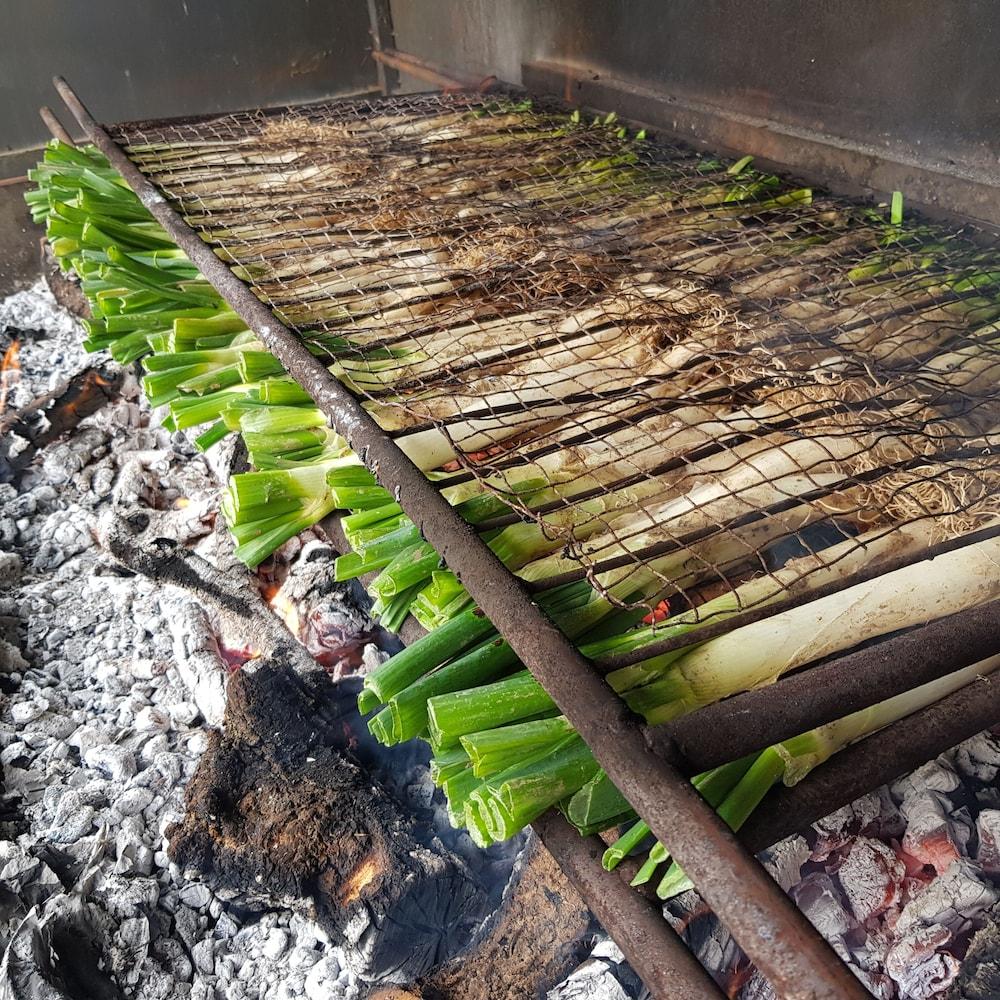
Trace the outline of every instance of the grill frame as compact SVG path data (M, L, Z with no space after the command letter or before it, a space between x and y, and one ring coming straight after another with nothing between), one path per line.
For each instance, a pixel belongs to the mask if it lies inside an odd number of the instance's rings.
M852 975L733 835L690 787L679 769L649 749L638 726L601 678L533 603L530 591L512 576L352 396L275 316L250 291L177 214L92 116L66 82L57 78L56 88L92 141L103 151L153 214L210 281L278 357L385 486L398 487L401 506L448 562L534 675L545 686L658 837L678 847L678 860L745 950L784 997L861 997L867 995ZM603 909L613 926L608 928L651 987L669 986L673 996L719 995L691 966L690 956L678 942L657 944L671 954L650 957L635 939L636 914L619 906ZM565 832L547 818L548 839L556 844ZM567 868L579 862L563 851Z

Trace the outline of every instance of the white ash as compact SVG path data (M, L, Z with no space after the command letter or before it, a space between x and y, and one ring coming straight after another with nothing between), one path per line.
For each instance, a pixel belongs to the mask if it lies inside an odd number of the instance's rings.
M992 924L1000 914L1000 812L995 781L1000 770L1000 739L988 732L976 736L889 786L867 795L821 820L804 836L794 836L761 853L762 862L873 995L884 1000L921 1000L948 995L975 932ZM692 891L668 906L667 912L723 987L743 1000L772 1000L774 993Z
M350 962L317 925L297 911L254 908L231 892L216 893L169 862L165 829L182 815L184 789L206 744L205 726L222 720L225 663L206 613L189 597L119 571L96 543L115 504L136 501L159 508L172 535L214 561L230 558L212 521L218 500L219 458L199 456L185 438L152 425L134 377L129 376L120 397L40 456L18 486L0 485L0 756L7 804L14 802L17 820L0 826L0 990L30 980L49 997L63 996L37 984L39 944L58 925L93 939L101 957L100 973L128 998L214 1000L359 998L366 990L349 972ZM21 337L22 374L11 405L23 406L87 363L77 321L57 305L43 283L0 304L0 333ZM433 796L425 766L414 758L396 773L399 793L491 883L503 887L520 843L478 852L465 833L449 831L440 795ZM600 938L596 951L554 996L577 997L584 982L598 984L593 996L607 997L604 976L611 975L623 997L637 996L641 986L608 941ZM339 624L356 624L352 605L338 609L335 589L319 588L322 600L310 622L317 651L335 646ZM330 553L309 545L297 572L311 575ZM359 652L362 670L375 666L386 655L370 643ZM304 576L291 573L286 593L298 594ZM303 543L297 540L285 555L298 556Z
M208 725L218 727L222 722L226 704L225 681L225 664L220 653L217 640L206 611L189 596L167 592L161 596L161 605L166 612L166 620L172 641L172 649L177 670L193 700L176 707L172 715L193 722L200 713ZM150 675L162 672L165 667L163 661L139 660L140 669Z
M194 770L205 740L201 717L175 667L166 616L175 612L148 581L109 574L92 542L86 550L44 570L29 570L2 609L15 612L27 625L24 647L29 666L6 677L17 684L0 723L0 739L7 791L18 793L27 830L4 845L0 878L24 905L54 905L64 892L52 870L35 856L55 847L69 864L86 860L100 840L106 844L85 906L110 920L106 954L107 969L121 990L134 997L249 997L298 995L316 955L333 978L312 980L325 996L356 994L348 973L340 976L337 955L316 927L288 913L254 914L216 898L208 886L190 882L167 860L164 829L181 814L184 783ZM292 968L291 953L302 968Z
M44 279L40 277L30 288L0 300L0 344L3 350L13 341L18 341L20 373L17 377L10 376L6 400L8 407L18 409L33 401L36 397L55 388L89 363L89 356L82 347L84 333L78 319L57 303Z
M101 518L114 502L138 499L167 509L175 536L210 550L218 480L184 440L151 426L133 378L120 399L85 422L68 438L49 447L15 487L0 485L0 623L15 623L0 633L0 756L7 798L16 797L19 819L4 829L0 847L0 944L7 948L6 974L16 975L26 942L24 917L30 914L36 926L61 919L67 909L81 908L88 926L102 931L103 972L126 996L141 998L226 998L355 997L360 991L338 953L315 924L290 912L259 912L187 878L167 859L164 830L182 815L184 788L205 745L205 714L218 721L218 704L203 696L205 677L199 678L197 703L178 670L179 616L191 627L190 602L113 567L97 545ZM0 327L46 332L21 337L22 376L11 404L22 406L86 363L79 327L40 285L0 304ZM83 888L77 881L89 861L94 863ZM197 646L196 629L187 638Z
M379 631L358 607L354 581L339 584L334 581L334 563L337 553L326 540L307 532L285 544L274 562L279 575L272 583L281 583L269 602L292 633L316 661L328 669L335 679L355 673L364 663L365 649L376 648L372 642Z
M615 943L603 935L597 941L587 959L561 983L546 994L546 1000L630 1000L635 997L649 995Z

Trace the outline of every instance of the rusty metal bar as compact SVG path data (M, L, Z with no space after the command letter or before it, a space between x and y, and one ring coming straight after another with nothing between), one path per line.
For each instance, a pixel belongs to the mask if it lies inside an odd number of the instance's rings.
M679 772L651 752L628 709L532 600L531 595L380 427L359 402L183 221L153 184L136 167L93 117L65 81L56 77L55 87L82 127L178 245L293 376L382 484L397 491L402 508L470 591L475 600L586 741L601 765L690 875L702 895L781 996L790 1000L860 1000L867 994L831 948Z
M692 775L704 771L868 707L980 661L1000 651L1000 600L967 609L825 663L793 674L766 687L743 693L664 724L645 728L647 742L655 752L673 762L678 752Z
M53 137L68 145L75 145L74 141L68 132L51 109L47 106L43 106L39 108L39 115Z
M392 51L394 47L394 31L389 0L368 0L368 8L372 46L372 55L375 62L379 89L383 95L390 95L399 85L399 74L394 68L377 57L375 53L382 53L387 50Z
M445 73L440 69L418 58L391 48L373 49L372 56L378 63L446 90L474 90L487 89L490 82L495 81L495 77L477 78L462 75Z
M889 559L874 561L843 579L834 580L826 584L771 603L765 603L734 615L701 626L697 632L697 641L702 642L728 632L735 628L750 624L844 590L857 584L868 582L883 575L919 562L928 561L959 548L995 537L1000 533L1000 526L992 525L978 531L950 538L920 551ZM632 651L595 658L595 664L605 673L693 644L689 634L650 643Z
M551 810L534 822L532 827L604 928L614 928L613 935L632 966L654 996L666 1000L702 1000L706 998L720 999L724 994L663 917L661 906L635 891L615 872L604 871L601 861L606 845L596 836L582 837L557 811Z
M606 871L601 862L605 844L596 837L583 837L555 810L551 810L532 824L532 828L555 859L566 876L601 923L612 934L630 963L654 996L685 1000L699 998L717 1000L724 995L663 916L661 905L652 893L641 893L629 885L636 866L625 863L613 872ZM409 615L397 634L407 646L428 633ZM348 549L339 518L331 517L322 522L324 529L340 550ZM378 575L377 571L361 576L359 582L365 587ZM366 593L361 603L371 606Z
M740 831L739 838L755 854L787 836L804 830L812 823L873 790L900 777L929 760L1000 721L1000 677L989 675L980 678L941 700L892 724L875 734L841 751L792 788L780 787L770 793Z

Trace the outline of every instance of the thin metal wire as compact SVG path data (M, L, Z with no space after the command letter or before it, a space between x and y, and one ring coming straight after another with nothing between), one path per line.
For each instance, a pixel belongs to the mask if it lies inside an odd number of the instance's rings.
M140 123L119 127L115 137L201 236L249 279L258 296L329 358L383 426L403 443L433 433L457 483L475 480L507 501L512 513L491 528L534 522L539 532L527 574L536 589L582 577L611 602L652 612L665 597L673 610L697 609L711 596L765 574L786 598L808 589L827 563L817 554L837 543L843 565L860 569L873 558L872 531L886 559L980 527L997 517L1000 271L990 269L996 253L942 228L893 226L860 205L811 194L749 168L736 175L680 146L648 143L618 132L616 124L574 122L556 105L517 106L481 95L447 94L344 101L179 123ZM801 558L781 561L791 540Z
M608 131L584 135L542 108L526 116L544 143L508 108L438 98L435 106L367 105L346 124L331 111L310 122L310 131L341 125L352 135L335 153L285 133L295 114L249 116L258 122L202 158L203 146L174 157L175 144L141 165L224 258L242 268L262 298L318 348L346 335L352 346L329 357L398 439L424 426L450 442L454 467L503 496L609 599L646 606L670 590L696 609L707 591L766 573L791 595L824 546L802 527L827 522L842 543L875 529L888 536L911 524L931 526L917 546L989 523L993 516L993 436L996 426L993 277L955 235L939 233L933 261L915 260L915 249L851 206L805 205L801 194L777 203L780 181L732 178L684 153L643 148L626 162ZM602 577L610 558L659 577L663 586L631 599ZM544 476L545 489L527 499L492 468L499 462ZM656 561L668 550L713 544L692 554L698 569L679 579ZM806 560L780 576L772 543L797 538ZM566 437L576 435L597 454L574 466L560 465ZM742 529L788 511L798 512L765 542ZM486 118L488 130L470 140L469 122ZM510 153L511 140L523 146L523 162ZM603 501L579 516L582 499ZM859 271L877 255L879 273ZM483 146L502 146L502 155L485 156ZM374 350L395 347L390 363ZM539 466L539 451L559 461ZM574 517L560 524L560 505Z
M787 996L860 996L860 988L819 937L805 925L780 891L738 848L732 834L677 774L648 752L636 728L624 724L624 714L583 658L559 634L481 540L477 538L363 408L302 343L201 242L93 118L65 82L57 78L56 86L83 126L167 230L225 296L236 311L295 373L297 380L373 468L378 466L380 482L400 484L400 504L434 543L455 556L457 566L478 580L474 592L487 613L501 621L515 608L524 631L507 630L507 638L567 712L614 778L630 788L634 775L618 759L645 761L643 787L635 790L637 801L657 835L678 844L678 856L734 929L768 975ZM739 880L745 892L734 902L729 887ZM586 703L604 711L599 718L579 710Z

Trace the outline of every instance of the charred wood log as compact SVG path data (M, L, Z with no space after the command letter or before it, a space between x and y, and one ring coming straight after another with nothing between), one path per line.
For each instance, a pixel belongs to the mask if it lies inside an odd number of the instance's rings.
M323 928L344 947L355 973L367 979L409 983L461 947L485 915L486 896L456 856L424 846L415 835L412 821L393 799L342 752L343 730L337 731L323 718L329 679L321 669L304 676L274 658L249 664L230 676L224 731L214 734L188 789L186 818L168 832L175 862L251 897L307 900Z
M47 239L43 237L40 241L41 268L46 282L56 301L68 311L80 317L90 317L90 308L78 281L72 279L60 268Z
M85 418L96 412L115 399L124 377L124 371L116 366L86 367L55 389L39 397L22 409L5 414L0 420L0 482L15 479L24 471L40 450L74 428ZM11 454L11 448L18 439L23 443L19 450Z
M532 837L515 879L509 887L503 906L492 915L469 950L422 981L422 992L426 1000L453 998L464 1000L506 1000L511 996L542 997L583 959L583 939L593 925L590 911L537 837Z
M186 818L169 832L175 862L252 899L276 900L305 906L346 953L354 974L371 981L410 983L459 950L486 916L489 898L461 860L438 843L421 839L411 814L356 764L350 755L342 705L331 678L290 635L243 574L222 571L158 533L163 514L138 508L109 516L102 524L102 543L126 568L191 593L224 629L257 655L229 676L222 732L214 732L188 789Z

